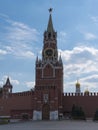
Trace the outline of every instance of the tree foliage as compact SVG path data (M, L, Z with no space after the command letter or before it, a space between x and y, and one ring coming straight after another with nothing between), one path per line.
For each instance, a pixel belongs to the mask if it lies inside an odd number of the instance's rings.
M93 120L96 121L98 121L98 108L95 112Z
M72 109L71 115L73 119L78 119L83 120L87 119L85 117L85 114L81 107L77 106L73 104Z

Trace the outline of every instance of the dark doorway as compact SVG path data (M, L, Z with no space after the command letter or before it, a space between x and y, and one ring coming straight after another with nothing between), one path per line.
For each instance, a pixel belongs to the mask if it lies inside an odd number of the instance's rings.
M42 110L42 120L49 120L50 114L50 108L48 104L44 104Z

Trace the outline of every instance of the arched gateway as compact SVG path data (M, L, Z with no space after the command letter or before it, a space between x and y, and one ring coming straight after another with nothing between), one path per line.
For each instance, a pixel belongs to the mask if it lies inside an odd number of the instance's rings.
M50 108L48 104L44 104L42 108L42 120L49 120L50 118Z

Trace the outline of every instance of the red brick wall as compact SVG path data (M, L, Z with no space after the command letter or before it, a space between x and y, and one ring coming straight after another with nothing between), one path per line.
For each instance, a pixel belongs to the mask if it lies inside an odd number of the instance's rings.
M86 117L93 117L95 112L98 107L98 96L89 96L83 95L85 96L64 96L63 99L63 106L64 106L63 110L66 111L71 111L73 104L78 105L76 106L82 107L82 108L84 111L86 115Z
M34 96L33 92L27 92L23 93L18 93L10 94L8 98L2 98L4 97L0 98L0 115L6 116L7 115L11 115L11 111L14 110L19 110L17 111L21 110L19 111L24 110L22 111L27 110L32 110L32 115L33 113L33 109L34 105L33 107L34 103L33 105L34 101Z

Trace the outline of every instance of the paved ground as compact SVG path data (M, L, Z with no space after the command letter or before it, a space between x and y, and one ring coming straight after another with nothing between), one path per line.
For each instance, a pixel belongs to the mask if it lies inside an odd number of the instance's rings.
M27 122L13 123L5 125L0 125L0 130L98 130L98 122L88 121L70 121L66 120L68 121L31 121Z

